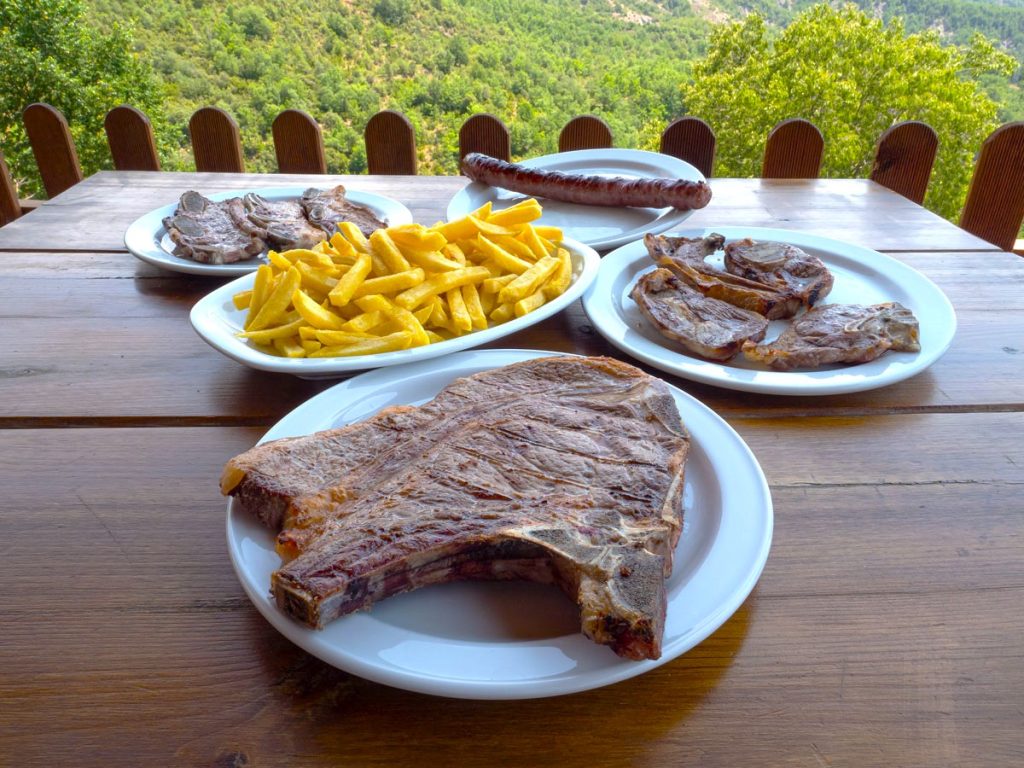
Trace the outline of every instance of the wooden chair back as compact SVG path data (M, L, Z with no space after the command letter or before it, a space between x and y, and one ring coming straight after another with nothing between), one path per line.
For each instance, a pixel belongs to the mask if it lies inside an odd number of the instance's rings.
M280 173L327 174L327 167L322 132L318 123L309 115L301 110L289 109L280 113L272 123L272 135Z
M579 150L606 148L612 147L612 133L610 127L600 118L594 115L582 115L573 118L563 127L560 133L558 142L559 152Z
M21 216L21 209L15 186L2 152L0 152L0 226L4 226Z
M459 130L459 159L472 152L479 152L509 162L511 158L510 147L511 143L508 129L500 119L493 115L485 113L481 113L472 116L465 121Z
M105 118L104 125L115 170L160 171L160 165L152 125L147 116L136 108L126 105L120 105L109 111Z
M689 163L695 167L707 178L711 178L716 151L716 137L710 126L700 118L687 116L673 121L664 131L661 137L660 151Z
M48 197L52 198L81 181L83 177L75 146L66 120L61 112L48 104L35 103L28 106L23 113L24 126Z
M883 185L918 204L923 202L927 189L938 146L938 135L928 124L918 121L903 121L888 128L881 136L876 147L874 161L870 176L871 180Z
M767 139L763 160L762 177L770 179L818 179L824 146L824 140L819 130L810 122L801 118L793 118L781 122L774 127Z
M369 173L385 175L415 175L417 171L417 161L415 135L411 122L400 112L392 110L382 110L373 115L366 124L364 131L364 137Z
M1004 125L994 131L983 143L979 153L960 220L961 228L1007 251L1013 250L1016 238L1024 218L1024 120Z
M189 129L196 168L198 172L244 172L244 165L239 127L236 121L224 110L213 107L203 107L196 111L189 120Z

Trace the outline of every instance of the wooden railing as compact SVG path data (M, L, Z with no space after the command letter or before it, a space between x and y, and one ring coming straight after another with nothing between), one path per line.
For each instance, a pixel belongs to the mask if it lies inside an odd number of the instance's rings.
M981 147L960 222L960 227L1007 250L1012 250L1024 216L1024 121L997 128ZM919 204L924 200L938 146L936 132L924 122L907 121L891 126L878 140L870 178ZM71 133L61 112L46 104L31 104L24 112L24 122L45 190L51 198L80 181L82 174ZM825 140L818 128L806 119L794 118L778 123L766 139L762 168L762 178L818 178ZM219 108L207 107L195 111L188 124L197 171L245 172L240 130L232 116ZM386 109L370 118L363 133L370 174L415 174L418 166L414 128L402 113ZM275 120L271 129L280 172L288 173L327 173L322 128L309 114L296 110L285 110ZM160 170L151 121L139 110L122 104L107 114L105 125L114 167L120 170ZM711 126L696 117L682 117L665 127L659 151L690 162L707 177L712 177L717 141ZM461 125L459 135L459 157L478 151L510 161L511 137L507 126L493 114L474 114ZM597 115L581 115L568 120L559 135L559 151L612 147L613 139L611 128ZM0 156L0 226L23 209Z

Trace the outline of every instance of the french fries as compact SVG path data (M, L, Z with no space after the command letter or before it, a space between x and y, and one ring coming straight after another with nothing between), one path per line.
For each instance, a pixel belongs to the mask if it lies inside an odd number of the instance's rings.
M343 223L332 237L312 248L269 253L269 264L258 267L253 287L232 297L235 308L247 313L239 336L270 355L316 358L373 354L426 345L487 328L523 316L561 295L573 281L570 253L557 245L563 238L559 229L532 225L542 215L538 201L531 199L492 213L490 203L460 219L427 227L412 223L375 231L368 239L353 224Z

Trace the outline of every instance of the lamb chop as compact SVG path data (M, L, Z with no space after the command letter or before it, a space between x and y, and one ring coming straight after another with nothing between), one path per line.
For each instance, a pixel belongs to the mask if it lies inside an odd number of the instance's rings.
M714 360L728 360L738 352L745 343L763 339L769 322L765 317L757 313L705 295L681 280L667 269L657 269L640 278L630 294L647 320L661 333L697 355Z
M795 320L774 342L762 345L749 341L743 344L742 350L746 359L767 364L775 370L785 371L797 368L811 368L834 363L864 363L875 359L888 350L916 352L920 350L918 321L910 310L898 303L892 302L870 306L856 305L827 305L814 308Z
M189 258L201 263L224 264L250 259L266 250L266 245L247 218L241 198L233 198L220 202L214 202L195 191L187 191L181 197L174 215L164 218L163 223L171 240L176 244L172 254L180 257Z
M645 238L645 244L652 259L661 267L668 269L680 279L707 296L762 315L769 319L788 318L805 306L797 297L760 282L726 272L706 262L705 258L723 247L725 239L721 234L713 234L703 238L667 237L647 234Z
M353 223L367 236L377 229L387 227L386 223L382 221L368 208L352 203L346 199L344 186L339 185L330 190L308 189L303 193L300 202L308 220L314 225L322 229L328 237L336 231L339 223L348 221Z
M288 250L298 248L309 248L327 238L323 229L310 223L301 204L294 200L269 201L255 193L248 193L243 198L243 203L247 211L249 221L254 227L253 231L278 250Z
M535 359L456 380L422 407L393 406L362 422L309 435L266 442L227 462L220 489L278 534L278 551L286 562L272 576L271 589L281 610L313 628L393 595L427 585L467 579L525 579L558 586L579 604L582 632L631 660L660 656L666 608L666 584L682 525L682 493L689 438L666 384L629 365L606 358L552 357Z
M812 306L829 294L833 285L833 277L824 263L818 258L792 245L773 242L756 242L748 238L726 244L724 263L727 272L762 284L799 301L797 308Z

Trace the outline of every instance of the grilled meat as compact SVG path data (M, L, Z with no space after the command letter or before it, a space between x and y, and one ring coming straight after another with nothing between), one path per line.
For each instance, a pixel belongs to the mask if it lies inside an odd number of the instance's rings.
M800 308L813 306L828 295L833 285L833 277L824 263L818 258L792 245L772 242L756 242L748 238L740 241L734 241L725 246L724 264L727 272L764 285L799 302L792 314L778 317L792 316Z
M231 460L225 468L221 490L279 534L278 550L288 562L272 575L272 589L281 610L314 628L392 595L426 585L465 579L523 579L558 585L579 604L583 634L630 659L659 657L666 605L665 583L681 528L684 467L689 440L667 385L629 365L606 358L557 357L536 359L456 380L422 407L393 407L352 426L265 443Z
M263 252L267 246L249 222L241 199L233 198L220 202L213 202L196 191L188 191L182 195L174 215L164 219L163 223L171 240L175 243L174 255L204 263L225 264L249 259Z
M253 227L253 231L277 250L288 250L298 248L309 248L327 238L323 229L310 223L301 204L293 200L269 201L255 193L249 193L242 197L248 220Z
M367 208L353 203L346 199L344 186L339 185L330 190L308 189L302 195L300 202L309 221L314 225L320 228L329 236L335 232L339 223L348 221L353 223L367 236L377 229L387 227L386 223L377 218L374 213Z
M875 359L888 350L916 352L920 350L918 321L910 310L898 303L893 302L870 306L854 305L826 305L812 309L794 321L776 340L762 346L751 341L744 344L742 350L745 357L753 361L764 363L776 370L785 371L797 368L812 368L833 363L864 363Z
M706 295L681 280L667 269L657 269L639 278L630 295L648 321L663 335L679 343L689 351L706 358L717 360L727 360L734 356L747 341L759 341L764 337L768 322L764 316Z

